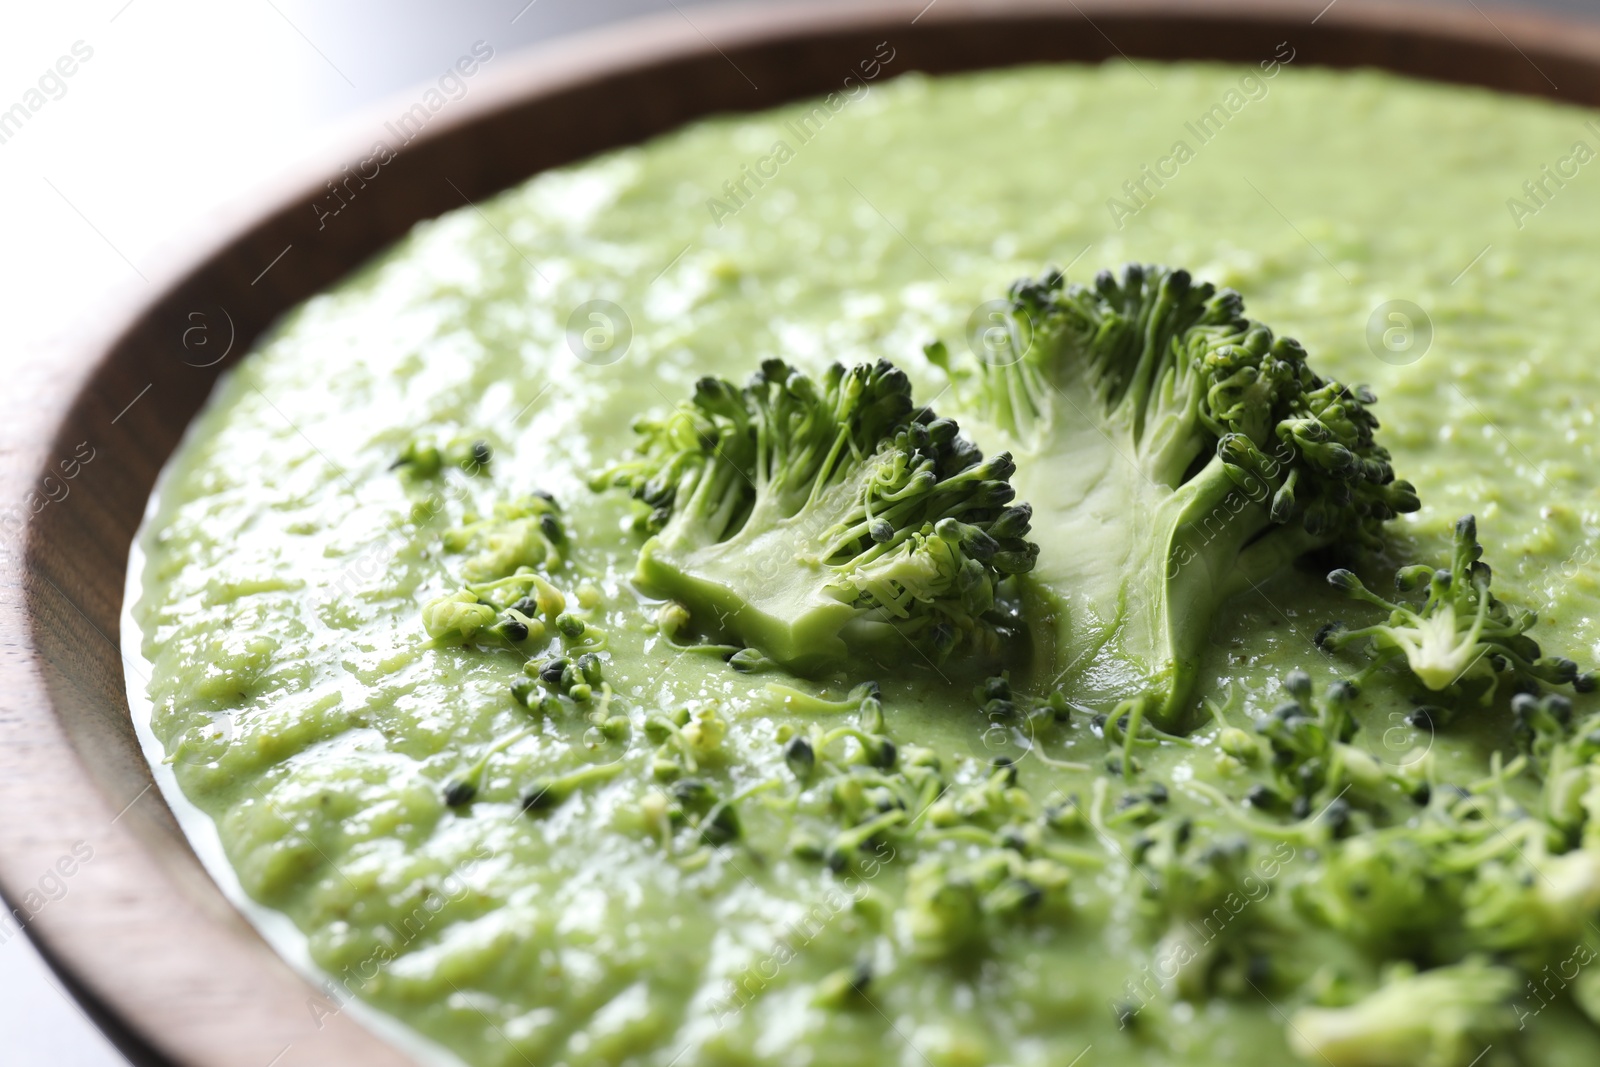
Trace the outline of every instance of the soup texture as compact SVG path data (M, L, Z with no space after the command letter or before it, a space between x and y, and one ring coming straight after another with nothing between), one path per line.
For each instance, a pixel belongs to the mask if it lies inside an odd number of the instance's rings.
M1592 896L1572 893L1571 952L1467 961L1507 965L1516 982L1479 1002L1419 991L1355 1051L1326 1036L1327 1016L1411 968L1463 964L1369 921L1362 900L1384 886L1338 882L1357 839L1420 817L1429 799L1381 792L1343 838L1309 812L1269 811L1241 799L1272 775L1256 722L1284 702L1284 676L1303 669L1319 694L1366 663L1313 643L1325 621L1366 617L1307 562L1229 603L1210 634L1190 735L1139 739L1137 773L1123 774L1102 708L1073 707L994 733L982 672L913 655L815 679L743 672L684 643L634 584L637 504L589 479L632 447L634 418L669 411L707 373L741 381L771 356L818 374L829 364L893 360L943 413L962 419L961 400L923 345L968 346L974 309L1053 263L1079 282L1129 261L1173 264L1244 295L1247 313L1300 340L1320 373L1372 386L1396 472L1416 485L1422 510L1394 521L1372 585L1400 563L1446 559L1456 518L1474 513L1498 596L1539 613L1543 645L1587 665L1600 658L1600 467L1596 453L1600 287L1600 134L1591 114L1549 103L1359 72L1301 69L1289 48L1255 66L1127 64L880 79L826 104L711 120L538 177L489 201L429 221L353 277L292 312L224 381L172 461L145 529L137 605L154 731L187 799L212 818L245 894L292 919L324 979L313 1015L361 998L475 1065L986 1065L1433 1064L1593 1064L1600 1049ZM1533 806L1541 785L1516 757L1506 697L1450 723L1419 715L1397 667L1361 685L1354 741L1381 770ZM538 573L565 608L527 643L430 640L422 609L470 582L500 576L549 543ZM911 786L821 769L862 767L861 723L895 740ZM899 812L844 849L838 810ZM531 676L565 648L577 671L553 689ZM831 733L813 771L796 767L793 739ZM1392 857L1370 869L1425 896L1432 890ZM857 692L869 678L881 686L881 725ZM1190 836L1218 851L1179 863Z

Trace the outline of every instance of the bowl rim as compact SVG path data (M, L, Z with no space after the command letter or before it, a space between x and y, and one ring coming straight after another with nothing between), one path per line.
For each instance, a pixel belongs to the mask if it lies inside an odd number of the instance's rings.
M0 887L10 908L0 918L0 946L23 929L101 1027L135 1063L400 1065L410 1060L340 1012L319 1018L310 1007L319 992L281 962L211 885L171 825L146 767L105 739L127 717L117 626L128 539L125 497L142 502L181 429L152 419L135 371L153 359L152 338L163 330L171 350L173 316L217 293L254 288L295 245L277 251L284 236L305 233L304 208L325 194L324 181L367 154L374 116L416 99L420 86L341 123L333 142L204 222L204 232L162 255L147 284L107 294L84 330L46 343L0 398L0 530L0 627L13 636L0 651ZM401 156L444 150L466 133L564 94L632 84L679 68L705 71L798 44L888 32L945 40L982 28L1000 31L1046 24L1083 33L1086 51L1106 60L1123 51L1107 34L1140 20L1260 32L1296 27L1312 50L1365 40L1368 64L1413 75L1600 105L1600 28L1550 15L1427 7L1394 8L1369 0L1336 0L1327 6L1286 0L901 0L866 5L848 0L798 0L777 6L732 4L657 15L546 42L485 70L471 93L430 123ZM257 296L280 313L361 263L428 214L408 214L353 224L338 246L278 277ZM71 520L104 535L89 558L62 558L66 497L39 504L41 479L60 476L64 451L89 426L130 471L88 467ZM508 178L490 167L461 176L460 199L472 203L544 168ZM113 597L85 595L80 576L115 567ZM209 390L209 378L171 386L191 412ZM1458 67L1470 56L1498 57L1501 66L1479 79ZM645 101L636 124L653 136L694 116L653 121ZM154 454L139 457L139 430L159 441ZM772 107L804 93L781 91L757 102ZM717 110L755 110L730 94ZM248 325L228 362L247 349L254 336ZM717 93L739 85L725 70ZM1132 57L1161 59L1130 43ZM256 313L255 332L271 317Z

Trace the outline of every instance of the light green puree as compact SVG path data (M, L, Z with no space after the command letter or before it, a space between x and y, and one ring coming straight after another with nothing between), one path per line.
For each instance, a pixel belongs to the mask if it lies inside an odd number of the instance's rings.
M1518 221L1506 201L1592 135L1581 112L1545 103L1362 73L1285 69L1205 144L1185 126L1239 86L1242 69L1147 64L884 81L801 143L783 111L713 121L558 172L426 224L351 280L295 311L223 385L174 461L143 543L148 557L137 615L152 668L153 725L189 798L214 818L246 893L293 918L333 981L317 1015L355 993L479 1064L1012 1064L1284 1064L1287 1014L1304 1002L1241 986L1192 1004L1148 989L1161 918L1142 911L1140 875L1088 829L1063 840L1104 862L1074 868L1067 913L1001 926L981 950L930 962L904 950L904 855L845 876L790 854L789 775L777 731L808 721L760 694L773 675L746 676L667 644L627 580L639 542L623 493L591 494L586 475L627 447L632 416L677 401L703 373L740 379L773 354L809 369L887 357L909 370L923 399L944 386L920 348L936 335L958 345L971 308L1054 261L1079 280L1128 260L1173 263L1244 292L1250 314L1302 340L1322 374L1373 385L1397 472L1416 483L1424 508L1392 526L1397 558L1442 558L1454 518L1475 511L1502 598L1539 610L1546 647L1589 664L1600 657L1600 473L1593 442L1600 359L1592 321L1600 302L1600 175L1583 169ZM636 728L608 741L580 715L543 721L507 696L524 660L510 650L426 646L419 606L459 586L463 556L441 550L443 531L535 488L555 494L578 549L554 580L609 639L603 670ZM1356 667L1312 648L1316 627L1353 611L1308 567L1232 603L1217 621L1201 689L1242 726L1283 699L1276 680L1301 665L1322 685ZM703 774L728 791L776 779L782 787L741 802L744 842L709 850L686 830L666 845L645 816L657 743L637 727L644 713L714 707L728 734ZM1252 778L1226 772L1210 726L1184 745L1141 749L1145 775L1128 784L1105 773L1106 743L1081 714L1044 743L1052 758L1090 763L1087 774L1023 758L1019 782L1041 804L1058 790L1108 803L1154 779L1170 784L1172 810L1209 810L1184 782L1205 778L1238 797ZM879 676L891 735L942 752L955 780L978 777L973 678L945 682L912 656ZM417 433L485 439L495 451L490 474L409 478L388 466ZM1391 298L1411 299L1432 316L1432 346L1419 362L1393 367L1367 347L1368 315ZM634 336L620 363L581 363L565 341L569 312L596 297L626 308ZM1519 1063L1595 1063L1600 1038L1560 1003L1528 1019ZM1389 760L1416 758L1429 739L1402 722L1407 703L1373 684L1359 702L1360 741ZM1257 843L1261 917L1290 915L1291 887L1319 869L1314 851ZM537 776L621 760L621 773L542 813L522 813L520 795ZM1442 772L1477 777L1499 732L1453 727L1431 742ZM533 722L533 732L491 759L476 804L448 809L442 787L495 742ZM1130 215L1107 204L1182 139L1194 152ZM865 958L873 965L869 999L818 1001L819 987ZM790 149L735 213L722 186L771 156L779 139ZM1271 963L1304 968L1343 949L1305 933Z

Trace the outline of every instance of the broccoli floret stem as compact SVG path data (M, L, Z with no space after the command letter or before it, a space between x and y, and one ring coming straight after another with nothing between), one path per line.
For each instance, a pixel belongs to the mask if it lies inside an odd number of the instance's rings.
M1226 598L1255 587L1305 552L1332 544L1377 547L1383 521L1418 506L1412 487L1394 479L1385 451L1373 441L1372 394L1325 380L1312 372L1298 343L1243 317L1239 294L1196 283L1183 270L1129 265L1119 277L1103 272L1091 286L1066 285L1058 271L1012 286L1014 337L1009 359L958 366L942 344L928 347L929 358L949 371L981 419L971 423L978 440L1017 455L1016 490L1034 507L1040 559L1022 581L1035 637L1034 664L1049 688L1064 687L1076 701L1104 709L1139 698L1149 719L1166 730L1185 727L1199 659L1214 616Z

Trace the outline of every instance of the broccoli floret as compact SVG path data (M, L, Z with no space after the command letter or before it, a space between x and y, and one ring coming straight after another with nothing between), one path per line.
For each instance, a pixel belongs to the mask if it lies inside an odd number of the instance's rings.
M583 624L565 613L566 596L535 570L552 574L564 564L569 541L558 504L546 494L540 493L495 504L489 517L466 516L463 525L445 531L441 540L445 553L471 553L459 567L464 587L429 601L421 610L425 630L434 644L467 643L492 635L521 650L539 646L551 627L560 630L564 638L569 638L562 620L570 620L582 630ZM584 646L580 651L596 651L604 647L603 640Z
M1338 1067L1467 1067L1492 1043L1517 1025L1510 1004L1521 984L1514 971L1476 961L1467 962L1420 973L1397 975L1363 1000L1344 1008L1304 1008L1292 1017L1288 1032L1292 1051L1305 1059Z
M1388 610L1389 616L1383 623L1352 630L1336 621L1317 634L1317 644L1334 651L1367 641L1376 666L1403 655L1412 674L1431 691L1454 689L1477 694L1484 703L1490 702L1502 677L1509 677L1518 691L1537 691L1540 683L1571 686L1584 693L1595 688L1594 675L1582 673L1570 658L1543 655L1538 643L1526 635L1538 619L1532 611L1511 609L1490 592L1492 571L1482 560L1474 516L1468 515L1456 522L1451 566L1435 570L1425 565L1407 566L1396 572L1395 585L1404 594L1426 586L1426 599L1418 609L1390 601L1369 590L1350 570L1332 570L1327 581L1354 599Z
M1531 950L1535 971L1541 955L1555 945L1563 952L1588 933L1588 925L1600 909L1600 852L1581 848L1557 856L1546 855L1537 844L1511 857L1483 866L1464 894L1465 921L1480 945L1499 951Z
M1440 816L1421 820L1416 826L1388 827L1354 836L1329 849L1319 878L1298 888L1296 901L1309 918L1371 952L1433 958L1452 935L1460 917L1461 897L1470 875L1450 866L1449 861L1470 853L1471 844L1451 821Z
M920 860L909 870L905 899L905 921L901 932L911 955L927 960L948 959L981 952L999 925L1031 915L1046 916L1065 912L1069 907L1065 894L1072 875L1066 866L1046 859L1028 860L1012 849L995 849L968 863L957 862L947 855L930 855Z
M1269 883L1254 874L1258 864L1249 840L1241 835L1220 835L1208 830L1197 831L1195 821L1187 815L1168 816L1140 831L1133 839L1130 856L1144 874L1136 882L1149 917L1163 926L1154 957L1163 963L1162 981L1183 999L1199 999L1215 990L1216 972L1229 963L1242 964L1245 944L1261 916L1255 907L1270 891Z
M996 655L1006 621L996 607L1000 581L1030 568L1036 551L1026 540L1031 513L1008 483L1015 465L1004 453L985 460L952 421L914 407L905 373L887 363L830 368L818 381L776 359L766 361L745 387L711 376L698 381L693 398L663 418L642 420L634 426L642 439L635 457L613 465L595 479L595 487L622 486L651 509L644 525L653 535L641 550L635 577L642 587L687 606L700 628L736 638L791 670L804 673L841 663L857 648L905 656L908 642L931 659L941 659L960 646Z
M1415 788L1396 768L1387 767L1363 748L1350 743L1359 729L1351 710L1359 691L1352 682L1341 680L1328 685L1320 696L1314 694L1310 675L1297 669L1284 677L1283 686L1290 699L1257 720L1256 731L1266 742L1276 789L1252 802L1263 807L1285 806L1300 818L1316 812L1337 837L1353 829L1347 823L1352 805L1366 805L1382 799L1404 799L1386 795Z
M1417 818L1328 843L1323 867L1317 878L1297 887L1296 902L1304 916L1369 950L1389 957L1438 962L1456 961L1469 952L1487 952L1530 971L1570 950L1600 910L1600 850L1586 844L1573 848L1575 834L1530 812L1504 792L1507 780L1522 772L1522 758L1505 765L1496 754L1490 777L1468 788L1439 786Z
M1582 847L1600 854L1600 710L1581 716L1575 714L1570 699L1551 692L1537 698L1529 694L1518 694L1511 703L1515 733L1542 778L1540 805L1542 817L1565 841L1581 843Z
M1212 618L1224 599L1254 587L1309 550L1327 546L1376 547L1384 521L1419 507L1413 487L1394 478L1387 452L1374 441L1373 394L1321 378L1308 366L1302 346L1243 316L1240 294L1193 282L1187 271L1129 264L1118 277L1103 271L1091 286L1067 285L1059 271L1011 287L1013 329L1008 350L956 366L944 345L930 345L927 355L950 371L984 425L969 426L977 439L1018 456L1017 495L1033 504L1040 559L1024 589L1050 624L1034 628L1056 639L1038 658L1051 657L1071 698L1107 706L1136 698L1168 729L1180 724Z

